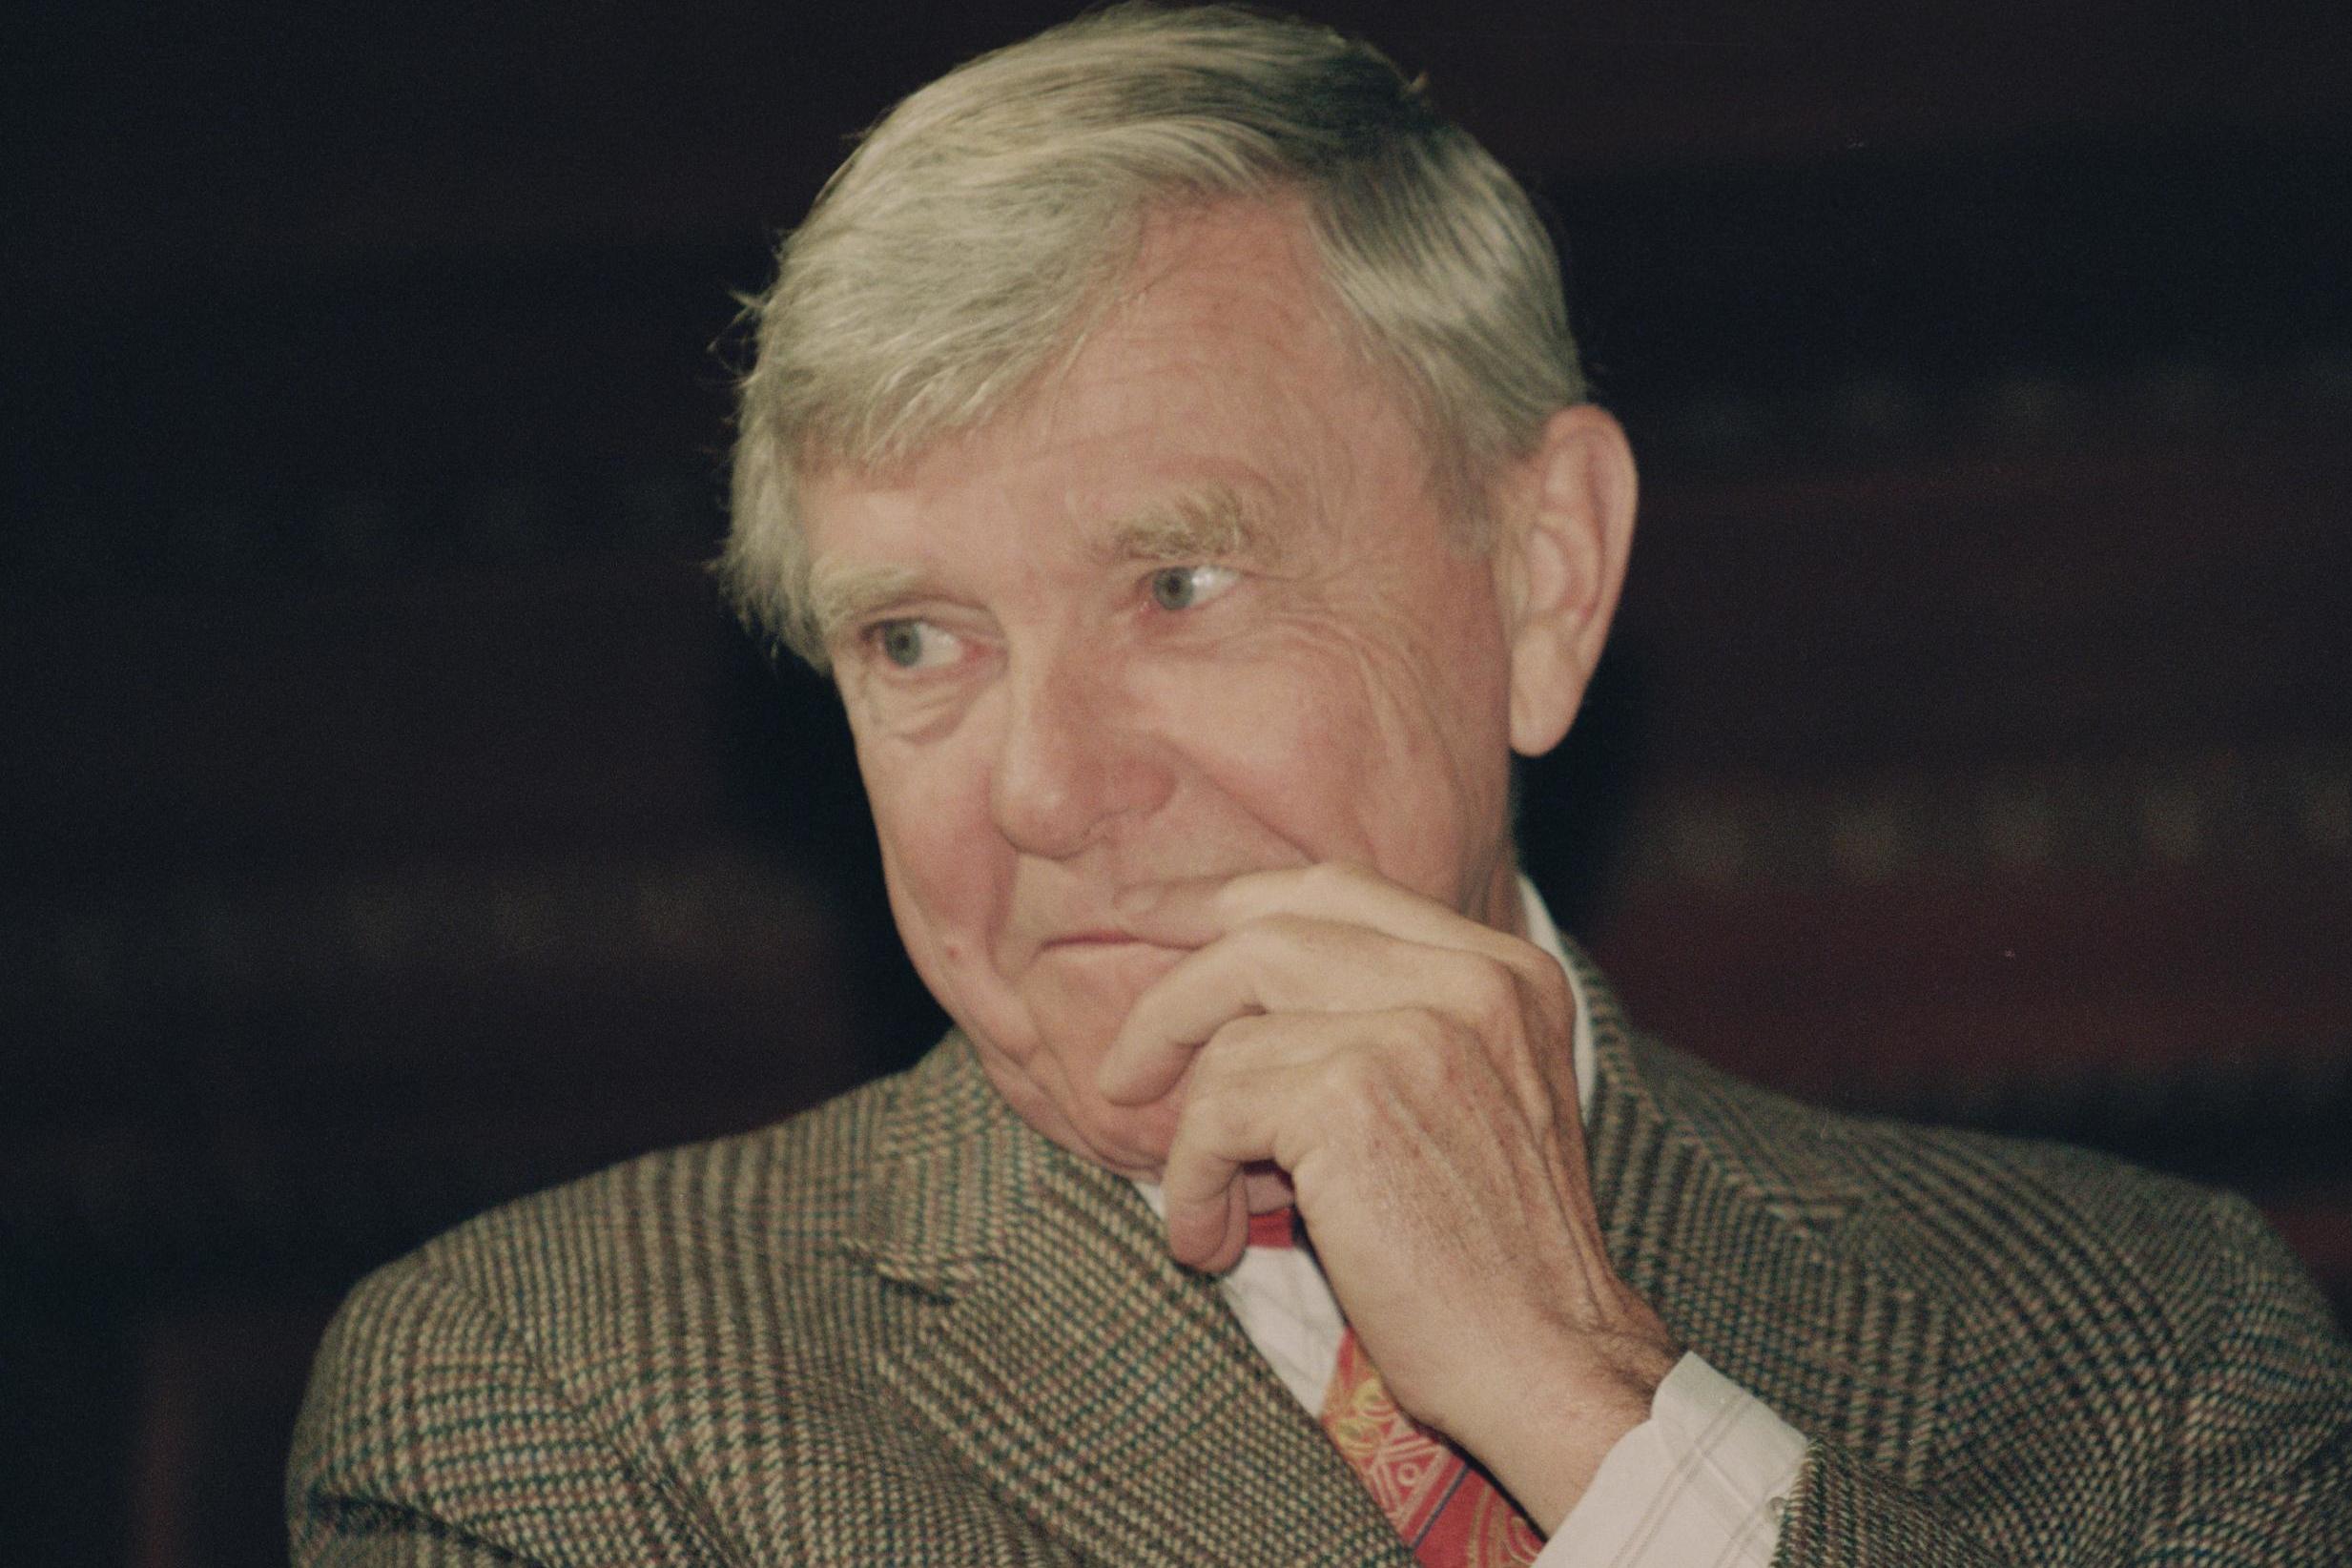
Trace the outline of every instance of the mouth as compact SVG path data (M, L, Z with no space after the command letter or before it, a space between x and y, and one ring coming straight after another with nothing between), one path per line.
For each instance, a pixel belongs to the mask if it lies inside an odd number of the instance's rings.
M1078 951L1148 945L1127 933L1112 929L1095 929L1065 933L1048 939L1040 945L1043 951Z

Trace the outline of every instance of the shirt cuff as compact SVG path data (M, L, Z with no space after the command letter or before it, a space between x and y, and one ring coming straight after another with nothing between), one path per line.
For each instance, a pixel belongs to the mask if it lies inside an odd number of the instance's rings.
M1649 1419L1627 1434L1608 1453L1584 1495L1537 1559L1537 1568L1604 1565L1608 1568L1767 1568L1778 1540L1781 1517L1804 1459L1806 1440L1764 1404L1693 1353L1685 1353L1657 1389Z

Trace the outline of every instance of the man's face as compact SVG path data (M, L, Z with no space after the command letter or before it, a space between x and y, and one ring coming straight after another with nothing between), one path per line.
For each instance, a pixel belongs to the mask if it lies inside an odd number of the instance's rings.
M1096 1065L1135 999L1184 955L1120 937L1115 897L1169 879L1350 860L1505 930L1518 923L1506 833L1510 657L1494 567L1450 548L1446 520L1429 493L1420 436L1322 317L1296 220L1278 208L1230 207L1157 225L1120 303L1065 369L1007 415L891 471L817 475L804 505L818 598L877 825L894 913L913 961L1015 1108L1048 1136L1115 1170L1157 1175L1177 1106L1113 1107L1094 1090Z

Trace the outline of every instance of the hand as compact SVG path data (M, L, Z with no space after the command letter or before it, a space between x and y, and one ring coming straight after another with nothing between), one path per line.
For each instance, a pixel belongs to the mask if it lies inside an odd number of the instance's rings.
M1655 1387L1680 1353L1653 1311L1617 1277L1606 1257L1591 1191L1572 1061L1575 1001L1559 966L1543 951L1357 868L1326 865L1164 885L1123 900L1120 918L1137 938L1193 950L1138 1000L1102 1063L1098 1087L1115 1104L1181 1103L1163 1178L1171 1248L1180 1261L1209 1270L1230 1268L1246 1246L1249 1169L1268 1161L1285 1173L1342 1309L1400 1407L1476 1455L1546 1533L1558 1527L1616 1439L1646 1417Z

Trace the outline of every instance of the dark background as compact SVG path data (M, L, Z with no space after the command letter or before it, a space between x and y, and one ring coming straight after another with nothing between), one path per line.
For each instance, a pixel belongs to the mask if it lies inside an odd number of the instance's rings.
M836 705L805 674L771 672L721 612L700 567L717 542L730 318L856 125L957 59L1064 14L1054 5L510 4L140 9L49 2L0 20L0 300L9 444L0 624L0 1556L10 1562L248 1563L279 1556L277 1477L311 1343L356 1276L480 1207L658 1144L757 1124L912 1057L938 1026L892 941ZM1528 778L1529 861L1647 1024L1747 1074L1846 1104L2067 1136L2249 1190L2344 1304L2352 1298L2352 25L2340 3L1593 3L1329 6L1328 17L1377 38L1540 192L1561 227L1588 357L1645 461L1644 526L1618 642L1577 735Z

